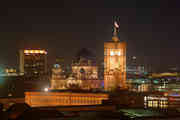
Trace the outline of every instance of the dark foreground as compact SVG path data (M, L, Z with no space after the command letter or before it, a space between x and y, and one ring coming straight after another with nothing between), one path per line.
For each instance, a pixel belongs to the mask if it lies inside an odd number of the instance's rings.
M178 109L174 110L155 110L151 109L135 108L127 108L121 109L123 108L118 109L118 108L112 105L110 106L103 105L99 106L71 106L61 107L63 106L55 107L46 107L32 108L26 104L16 104L14 105L13 105L5 111L1 111L0 114L0 120L180 120L180 113Z

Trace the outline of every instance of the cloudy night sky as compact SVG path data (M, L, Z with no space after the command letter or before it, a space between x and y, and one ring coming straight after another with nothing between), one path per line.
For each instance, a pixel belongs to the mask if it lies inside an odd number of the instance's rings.
M169 67L180 66L180 53L179 55L180 47L180 2L177 0L119 0L112 0L104 1L100 0L96 1L90 0L60 0L58 3L52 1L46 2L22 3L13 2L15 3L5 3L1 4L0 13L0 64L7 66L18 67L18 50L26 48L37 48L46 49L48 52L48 57L49 63L53 63L56 57L64 57L68 64L79 50L84 47L89 48L94 52L99 60L103 60L103 43L111 40L112 34L113 21L117 20L120 25L120 34L119 32L120 39L127 42L127 57L128 59L133 56L137 56L137 62L141 64L152 65L153 68L164 70Z

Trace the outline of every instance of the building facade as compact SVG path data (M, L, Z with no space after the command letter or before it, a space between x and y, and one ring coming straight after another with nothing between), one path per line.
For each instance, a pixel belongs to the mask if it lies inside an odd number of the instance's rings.
M59 64L55 64L52 70L51 85L51 89L66 89L67 85L66 87L66 80L64 74L63 76L63 71Z
M62 69L59 67L54 67L52 70L51 87L51 89L61 90L63 89L80 90L90 90L97 89L101 88L101 84L103 81L98 79L98 68L96 65L94 56L92 55L90 51L86 49L81 49L75 57L74 61L72 63L71 67L72 71L71 74L68 75L67 78L62 74Z
M102 104L103 99L104 100L107 100L109 96L107 95L109 94L101 93L82 93L64 92L25 92L25 102L31 106L32 107L52 106L65 106L82 105L95 105Z
M20 72L26 74L24 75L32 76L41 75L46 73L47 71L47 52L44 50L21 50L19 51L20 57L20 67L19 65Z
M124 42L120 42L119 38L118 38L116 30L118 28L114 27L114 34L112 38L113 41L109 42L105 42L104 45L104 87L106 91L110 91L114 90L118 88L125 89L127 88L126 83L126 43Z
M79 61L77 63L73 63L72 66L72 73L75 77L77 80L81 81L81 88L84 89L90 90L91 89L96 89L100 88L101 80L98 79L98 68L93 60L85 58L86 57L80 57Z

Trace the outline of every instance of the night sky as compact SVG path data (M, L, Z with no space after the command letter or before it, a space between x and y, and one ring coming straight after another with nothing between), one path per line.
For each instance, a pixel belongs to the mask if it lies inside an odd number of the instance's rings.
M92 0L60 0L56 3L55 1L29 3L25 2L24 3L15 1L10 3L5 3L1 4L0 13L0 64L7 66L18 67L18 50L26 48L37 48L46 49L48 52L48 57L49 63L53 63L56 57L64 57L67 63L70 63L72 59L80 48L86 47L89 48L96 53L98 60L103 60L103 43L111 40L112 34L112 29L113 21L116 20L120 23L120 34L119 32L120 39L127 42L127 56L128 60L133 56L137 56L137 62L140 64L150 65L157 70L165 70L170 67L179 66L180 64L180 2L177 0L114 0L96 0L96 2Z

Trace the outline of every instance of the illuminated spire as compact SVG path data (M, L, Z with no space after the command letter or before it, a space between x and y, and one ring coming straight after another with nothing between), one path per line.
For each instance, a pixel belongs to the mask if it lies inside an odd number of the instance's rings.
M117 22L115 20L114 24L114 28L112 40L115 42L118 42L119 40L117 33L117 31L119 28L119 26Z

